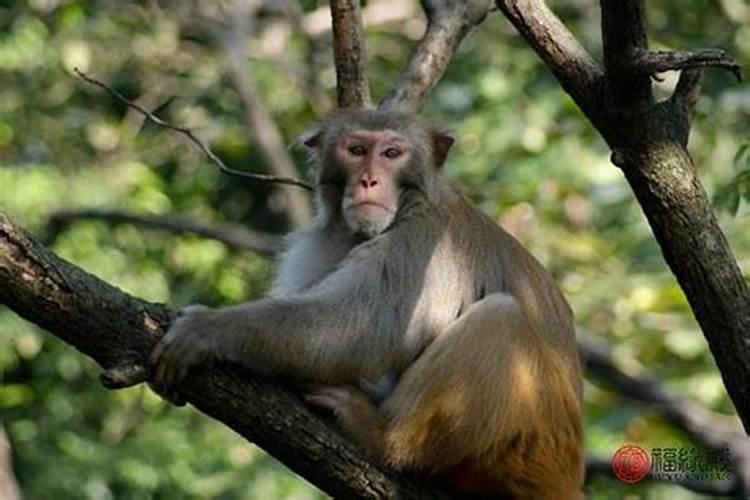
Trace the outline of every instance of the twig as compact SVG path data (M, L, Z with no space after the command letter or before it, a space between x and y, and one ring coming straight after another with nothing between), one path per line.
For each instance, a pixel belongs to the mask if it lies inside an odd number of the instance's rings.
M365 38L363 33L362 16L359 0L331 0L330 6L333 30L334 50L334 55L337 79L337 99L339 108L369 107L371 101L366 69L367 56Z
M50 216L46 229L43 234L45 244L50 244L65 227L79 220L99 220L112 224L132 224L155 230L166 231L173 233L189 233L219 241L231 247L243 250L249 250L265 256L271 256L277 253L282 247L282 237L255 231L236 225L221 225L217 226L202 224L186 218L170 215L141 215L112 210L83 209L85 210L67 210L54 213Z
M153 114L138 104L127 98L106 84L85 74L77 68L74 68L74 72L81 78L88 83L100 87L120 102L142 114L148 120L158 126L175 131L184 135L204 153L220 170L226 174L238 177L246 178L262 182L273 183L297 186L312 191L313 187L308 183L300 180L284 177L275 176L263 174L258 174L236 170L229 167L212 151L210 147L197 138L193 131L186 127L174 125L163 120Z

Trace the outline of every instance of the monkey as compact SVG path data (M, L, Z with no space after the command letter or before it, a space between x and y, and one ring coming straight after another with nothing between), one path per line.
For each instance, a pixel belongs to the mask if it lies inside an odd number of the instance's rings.
M195 365L216 360L240 364L255 374L279 377L314 386L306 396L307 401L331 411L341 428L373 458L388 467L432 480L456 494L485 498L558 499L582 498L583 463L581 414L582 382L571 309L546 269L509 234L472 204L441 173L454 137L410 114L393 111L340 110L301 139L315 165L316 217L310 227L291 233L269 296L260 300L217 309L190 307L174 321L151 355L155 385L163 391L176 386Z

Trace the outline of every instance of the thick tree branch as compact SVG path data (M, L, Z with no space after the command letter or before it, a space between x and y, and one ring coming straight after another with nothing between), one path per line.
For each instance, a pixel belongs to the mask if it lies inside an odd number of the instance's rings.
M113 210L82 209L61 211L52 214L43 233L43 241L48 244L55 240L58 234L68 226L80 220L99 220L112 224L130 224L139 226L149 229L165 231L176 234L189 233L208 238L214 239L234 248L256 252L265 256L271 256L279 252L282 247L282 237L251 230L239 225L213 225L203 224L184 217L169 215L141 215Z
M141 106L116 91L106 84L85 74L78 69L74 69L75 73L85 81L103 89L119 102L140 113L149 121L157 126L175 131L183 135L196 146L224 173L232 176L245 178L268 183L274 183L297 186L309 190L313 189L309 183L297 179L239 171L229 167L215 154L211 148L198 138L191 129L171 124L161 119Z
M590 119L594 120L599 114L603 105L604 73L601 67L550 9L543 0L497 0L498 7L550 69L565 90Z
M430 93L442 76L464 37L473 27L482 22L490 10L492 2L488 0L422 0L422 5L427 17L427 25L426 32L413 51L407 66L400 75L393 90L378 106L382 109L409 112L418 112L424 105Z
M0 214L0 301L26 319L37 324L93 358L106 369L121 370L125 367L144 366L150 351L169 325L171 313L165 306L144 301L129 295L66 262L36 243L5 215ZM343 498L446 498L410 480L389 474L371 464L325 421L313 414L295 394L275 383L245 376L232 366L222 365L210 370L195 371L179 388L182 396L203 412L223 422L248 439L258 444L299 474L331 495Z
M334 48L334 56L337 79L337 99L339 108L347 108L368 107L371 103L370 93L366 67L367 59L366 45L363 30L361 9L359 0L330 0L330 8L332 21Z
M679 282L706 337L730 396L747 431L750 427L750 293L724 235L719 226L686 148L690 124L689 112L697 96L699 74L692 69L683 77L673 98L658 104L652 96L650 74L632 70L647 49L644 0L602 0L602 32L606 73L602 79L584 51L541 0L497 0L498 5L540 55L613 150L612 161L622 168L653 230L667 263Z

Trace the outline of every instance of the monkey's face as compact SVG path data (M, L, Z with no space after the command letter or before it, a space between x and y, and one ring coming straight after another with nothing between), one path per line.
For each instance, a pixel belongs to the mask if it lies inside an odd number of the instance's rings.
M379 235L397 220L400 206L416 198L430 198L435 192L435 180L454 139L446 131L424 124L414 116L400 112L373 110L342 110L300 138L302 144L308 147L317 166L318 199L321 203L320 215L326 220L341 220L353 233L368 239Z
M344 187L341 202L341 212L348 227L356 234L369 238L376 236L385 230L393 221L396 215L401 191L398 180L403 169L409 165L412 154L412 145L407 136L395 131L387 130L357 130L340 135L335 142L333 156L344 180Z

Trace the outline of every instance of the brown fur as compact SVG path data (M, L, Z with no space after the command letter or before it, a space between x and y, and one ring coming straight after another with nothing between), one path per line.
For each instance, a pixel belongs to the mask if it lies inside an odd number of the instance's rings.
M466 201L437 173L452 139L406 115L371 111L338 114L306 138L318 168L318 218L312 227L292 235L270 298L221 310L198 311L178 319L155 354L158 382L168 386L179 380L191 365L209 357L233 360L259 372L326 384L307 396L311 402L332 409L343 427L376 458L395 468L431 476L458 492L495 498L571 499L580 497L583 469L581 418L581 379L571 311L546 271L519 243ZM346 199L369 196L394 209L395 216L364 212L355 217L342 216ZM356 385L363 379L374 381L394 373L398 382L382 402L375 403ZM378 153L394 135L410 144L399 160L387 160ZM352 135L365 137L366 155L349 146ZM364 235L351 225L366 222Z

